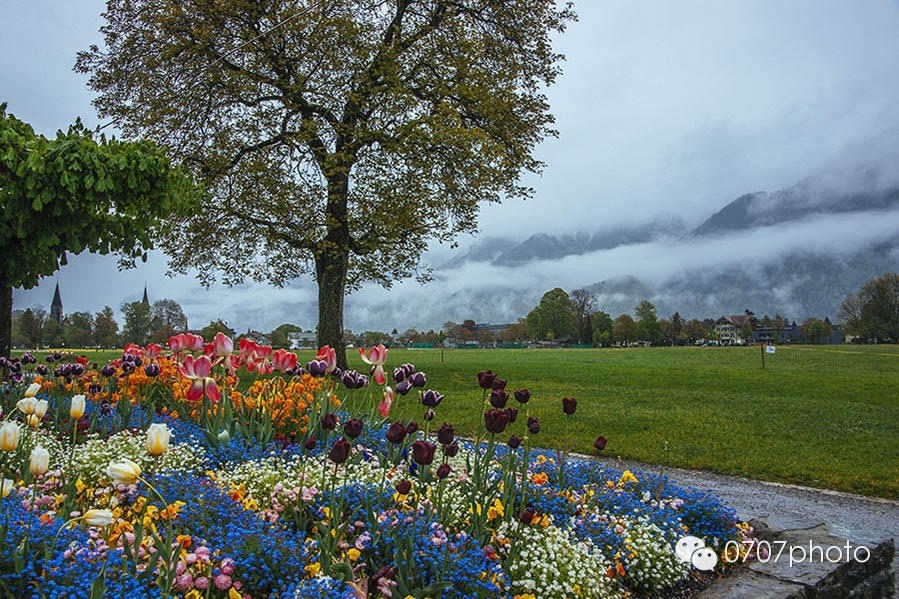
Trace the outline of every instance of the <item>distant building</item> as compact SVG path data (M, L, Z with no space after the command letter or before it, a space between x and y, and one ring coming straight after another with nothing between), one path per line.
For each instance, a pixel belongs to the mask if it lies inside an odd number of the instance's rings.
M775 343L788 344L799 342L799 332L797 324L794 322L780 329L773 327L759 326L754 332L752 338L754 342L769 344Z
M304 349L315 348L316 334L312 331L300 331L298 332L294 331L287 334L291 349Z
M52 301L50 314L52 319L61 325L63 321L63 307L58 282L57 282L54 295Z
M263 333L255 330L248 329L247 333L245 333L242 337L250 340L260 345L266 346L270 345L270 338Z
M747 322L752 323L752 316L745 314L741 315L722 316L713 324L712 328L719 336L723 344L737 344L742 342L740 332L743 326Z
M144 287L143 294L142 303L145 305L149 306L150 304L148 297L148 292L146 284L145 285L145 289Z
M478 323L474 325L473 332L489 332L495 335L501 332L508 327L512 325L508 324L498 324L482 323Z

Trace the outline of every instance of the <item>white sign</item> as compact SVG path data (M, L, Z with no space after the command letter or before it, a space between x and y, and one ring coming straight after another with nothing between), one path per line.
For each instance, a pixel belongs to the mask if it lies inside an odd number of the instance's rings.
M767 346L766 347L766 353L772 354L776 353L776 347L774 346L769 345Z

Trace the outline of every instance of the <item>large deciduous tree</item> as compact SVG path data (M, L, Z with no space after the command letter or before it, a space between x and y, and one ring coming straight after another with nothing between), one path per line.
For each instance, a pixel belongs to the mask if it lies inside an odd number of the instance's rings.
M848 334L870 341L896 343L899 339L899 274L889 273L871 280L861 287L858 292L850 293L842 302L838 316Z
M190 205L195 193L187 178L172 165L161 149L151 141L125 142L92 136L78 123L51 139L35 134L31 126L8 114L4 103L0 109L0 253L3 257L0 267L0 355L10 355L12 287L34 287L41 276L49 276L66 262L66 255L87 250L98 253L119 252L127 265L150 249L161 217L171 215L177 208Z
M230 0L109 0L102 29L106 48L94 47L80 54L75 69L91 75L89 86L100 94L94 102L101 116L112 118L127 136L146 136L166 145L203 180L214 197L205 212L172 224L166 246L175 272L196 268L202 281L235 284L250 277L280 285L303 274L313 274L318 285L319 343L335 346L342 366L344 294L368 279L386 286L408 276L429 277L419 259L429 239L450 242L457 234L475 230L479 203L532 195L520 176L543 168L532 154L537 143L554 133L544 90L559 76L561 56L553 51L550 37L574 17L569 5L558 8L555 0L318 0Z
M528 315L526 320L531 337L537 340L562 339L571 339L576 333L575 323L571 308L569 295L559 287L545 293L542 297L539 304Z

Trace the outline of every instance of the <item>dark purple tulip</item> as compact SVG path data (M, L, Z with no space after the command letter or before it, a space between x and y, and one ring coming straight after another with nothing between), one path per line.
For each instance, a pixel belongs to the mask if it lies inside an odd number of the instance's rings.
M406 434L408 435L412 435L416 433L419 429L419 424L415 421L411 421L406 427Z
M21 360L23 364L32 364L36 362L36 358L33 356L31 352L26 352L21 356Z
M36 368L36 372L40 375L42 376L46 376L48 374L48 370L47 366L43 364L39 364Z
M498 434L503 432L506 428L509 422L509 414L503 410L493 409L488 411L484 414L486 430L493 434Z
M506 411L509 416L509 420L510 424L516 422L518 414L518 409L515 407L510 407L506 409Z
M396 483L395 488L398 494L403 495L407 495L411 492L412 484L409 480L402 480Z
M83 365L79 363L75 363L71 365L72 369L72 375L76 376L80 376L84 371L84 365Z
M345 371L339 367L335 367L331 372L332 377L339 379L342 377Z
M323 377L326 373L327 369L327 362L319 360L313 360L308 362L306 368L310 375L317 378Z
M428 407L433 408L438 406L444 398L444 396L436 391L429 389L422 394L422 404Z
M406 377L413 387L419 388L423 388L426 384L426 376L424 372L415 372Z
M398 383L406 379L407 375L406 369L402 366L396 367L393 371L393 375L394 381Z
M495 391L504 390L506 385L506 380L496 377L492 383L491 389Z
M442 450L444 454L448 457L453 457L458 454L459 449L459 445L457 441L452 442L454 443L442 446Z
M607 439L602 435L601 435L596 438L594 443L594 447L597 451L601 451L605 448L607 443Z
M444 479L449 476L452 470L451 466L447 463L443 463L437 468L436 473L438 479Z
M121 368L124 374L127 375L135 370L134 364L129 361L122 361ZM60 367L63 368L65 367Z
M73 371L73 365L71 364L65 364L60 367L61 376L68 377L72 375Z
M100 371L100 374L105 377L109 377L115 374L116 368L110 364L106 364Z
M494 381L496 377L496 374L489 370L485 371L480 371L477 375L479 386L483 389L491 389Z
M434 410L429 408L425 413L424 416L424 420L428 422L433 421L436 415L434 411Z
M303 444L304 449L308 452L314 450L317 442L315 436L310 436Z
M21 373L15 373L10 375L10 378L14 383L18 384L22 382L25 376Z
M512 435L509 439L508 443L508 447L511 449L516 449L520 446L521 442L521 440L518 436L514 435Z
M453 442L454 438L454 427L450 424L444 423L439 429L437 433L437 438L439 442L443 445L447 445Z
M332 430L336 427L337 419L335 413L326 413L321 419L321 425L322 429L327 430Z
M63 354L61 352L57 351L55 351L53 355L54 359L56 360L60 360L63 356Z
M527 428L530 433L535 434L539 433L540 429L539 420L535 417L529 417L527 421Z
M420 465L428 465L432 463L436 449L436 445L427 442L419 439L412 444L413 460Z
M160 366L155 363L148 363L144 368L145 374L149 377L155 377L159 375L161 371Z
M491 405L495 408L499 409L504 408L508 400L508 394L503 390L495 390L490 393L489 400Z
M345 386L349 389L361 389L369 384L369 380L367 376L357 372L354 370L343 371L343 372L340 378Z
M407 380L403 380L397 384L395 390L398 394L402 395L406 395L410 390L412 388L411 383Z
M531 523L536 515L536 512L532 508L528 507L520 512L519 517L519 521L527 525Z
M54 361L54 357L51 355L47 355L45 358L46 362L49 363L53 363Z
M348 441L342 438L335 441L330 450L328 456L330 460L337 464L341 464L346 461L349 455L351 447Z
M514 392L514 396L517 401L522 404L526 403L529 401L531 394L528 389L519 389Z
M345 422L343 427L345 435L351 439L355 439L359 437L363 429L364 425L362 421L358 419L351 419Z
M402 443L406 436L406 427L402 424L398 422L394 422L389 425L385 434L388 441L393 444L398 445Z
M574 398L566 398L568 397L562 399L563 408L563 412L567 415L572 415L575 413L577 406L577 400Z
M102 386L98 384L93 383L89 385L88 390L89 394L93 395L101 392L102 390Z

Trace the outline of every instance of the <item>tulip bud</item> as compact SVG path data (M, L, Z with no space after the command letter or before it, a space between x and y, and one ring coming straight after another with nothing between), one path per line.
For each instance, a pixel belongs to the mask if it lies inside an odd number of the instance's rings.
M69 415L71 419L75 420L79 419L84 415L86 404L84 395L78 394L71 398Z
M25 392L24 397L28 398L35 397L40 390L41 389L41 385L37 383L31 383Z
M0 427L0 447L5 451L10 452L14 451L18 448L21 430L18 424L14 422L5 422Z
M45 448L38 446L31 451L29 465L31 473L36 477L43 475L47 472L49 465L49 453Z
M454 441L453 443L443 446L442 449L443 453L448 457L453 457L458 454L459 450L459 445L457 441Z
M396 392L403 396L407 394L410 390L412 386L408 379L405 379L397 383L396 388Z
M516 449L520 446L521 442L521 439L516 435L512 435L509 439L508 443L508 447L511 449Z
M34 416L36 416L38 420L43 419L44 415L45 416L49 406L49 402L46 400L38 400L35 404Z
M146 446L149 454L155 456L161 455L167 452L169 448L169 443L171 434L165 423L152 423L148 429L147 434Z
M601 435L596 438L594 444L594 448L598 451L602 451L605 447L607 443L607 439L602 435Z
M106 474L114 483L131 484L136 481L141 472L140 466L127 458L123 458L120 462L111 462L106 470Z
M404 425L398 422L394 422L389 425L385 434L386 437L389 442L395 445L401 444L405 438L407 433Z
M536 513L533 509L529 507L521 511L519 515L519 521L527 525L531 523L536 515Z
M416 463L420 465L427 465L432 463L434 455L436 449L436 445L420 440L412 443L413 458Z
M433 409L428 409L424 414L424 420L428 422L433 421L436 415Z
M336 415L332 413L328 413L321 417L321 425L322 429L327 430L334 430L337 422Z
M503 410L491 409L484 414L485 422L485 426L488 432L495 434L502 433L506 428L509 422L509 414Z
M349 455L351 448L350 444L346 440L341 438L334 442L327 457L336 464L341 464L346 461Z
M406 435L413 435L420 429L419 424L415 421L410 421L406 427Z
M530 433L535 434L539 433L540 429L539 420L535 417L529 417L527 421L527 428Z
M485 371L480 371L477 375L479 386L483 389L491 389L493 382L496 378L496 374L489 370Z
M426 376L424 372L415 372L410 374L407 379L413 387L422 388L426 385Z
M501 390L493 390L490 394L489 399L490 403L494 408L499 409L504 408L507 402L508 398L508 394L504 390L500 389Z
M451 473L452 469L450 465L446 463L442 463L436 470L436 474L439 479L445 479Z
M8 496L14 488L14 481L10 479L3 479L0 482L0 498L4 498Z
M304 449L308 452L314 450L317 442L315 436L310 436L303 444Z
M28 425L32 427L33 428L39 427L41 420L34 414L28 416L27 421Z
M422 401L423 405L427 407L434 408L440 404L444 398L444 396L438 392L433 390L429 389L422 394Z
M358 419L349 419L343 426L344 430L344 434L350 439L354 439L358 438L362 431L364 426L362 421Z
M519 389L514 392L514 397L518 402L523 404L528 402L530 398L531 394L528 389Z
M411 492L412 484L409 480L403 480L398 482L395 486L397 493L401 495L407 495Z
M155 362L147 364L144 368L145 375L151 378L155 378L160 374L161 370L160 366Z
M509 420L510 424L516 422L518 414L518 409L514 407L510 407L505 410L509 416Z
M226 444L230 443L231 439L230 435L227 429L223 429L218 435L218 439L221 444Z
M96 526L101 527L110 525L114 519L112 512L107 509L91 509L84 513L83 520L90 526Z
M39 364L36 368L35 370L38 374L42 376L46 376L47 375L49 371L46 365L42 364Z
M451 424L445 423L439 428L437 434L437 438L439 442L443 445L447 445L453 442L454 438L454 428Z
M563 412L567 415L572 415L575 413L577 405L577 400L574 398L562 398Z
M491 385L491 389L495 391L504 390L507 382L503 379L496 377L493 381Z

